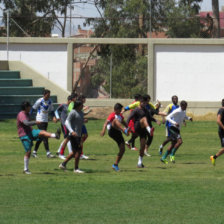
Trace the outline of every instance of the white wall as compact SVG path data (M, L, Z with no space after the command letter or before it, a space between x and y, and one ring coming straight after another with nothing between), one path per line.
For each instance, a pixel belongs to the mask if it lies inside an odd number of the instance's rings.
M155 68L154 72L155 82L155 89L156 99L164 101L170 101L172 95L178 95L180 100L184 99L190 101L220 101L224 96L224 46L218 45L155 45Z
M9 44L9 60L17 61L21 61L31 67L35 70L51 80L62 88L67 90L67 44ZM6 44L0 44L0 60L7 60Z

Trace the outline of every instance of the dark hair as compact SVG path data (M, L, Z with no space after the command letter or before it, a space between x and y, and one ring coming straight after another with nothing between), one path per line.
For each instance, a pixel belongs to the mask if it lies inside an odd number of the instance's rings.
M71 99L76 98L77 98L78 94L77 93L73 93L69 96L71 96Z
M180 106L183 107L181 106L186 106L187 108L187 102L183 100L180 102Z
M79 100L78 100L76 101L75 102L73 108L73 109L77 109L79 106L83 105L83 102Z
M46 89L43 91L43 94L44 96L49 93L50 93L50 90Z
M23 103L22 101L21 108L23 110L24 110L28 107L31 107L31 105L28 101L24 101Z
M171 98L172 102L174 98L178 98L177 99L179 98L175 95L174 94Z
M70 94L67 98L67 101L71 101L72 100L72 96Z
M224 107L224 99L222 99L222 107Z
M151 99L150 95L146 94L142 96L144 97L142 98L146 98L147 100L151 100Z
M142 94L135 94L134 97L135 100L138 101L140 99L141 95Z
M141 102L145 102L149 100L150 98L149 97L151 96L147 95L143 95L140 99Z
M123 105L119 103L116 103L114 106L114 110L121 110L123 107Z
M78 100L82 101L82 100L86 99L86 96L82 94L80 94L77 99Z

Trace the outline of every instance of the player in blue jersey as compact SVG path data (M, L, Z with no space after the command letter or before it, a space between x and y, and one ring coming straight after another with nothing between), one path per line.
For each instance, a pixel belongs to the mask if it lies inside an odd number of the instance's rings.
M31 112L30 110L30 115L32 114L35 109L37 112L36 116L36 120L38 123L38 129L46 131L48 126L48 116L49 112L54 118L54 112L53 103L51 99L50 98L50 90L46 89L45 88L43 95L43 97L38 99L32 107ZM44 145L46 152L46 154L48 158L54 158L55 156L51 154L50 150L49 149L48 139L46 138L40 138L36 143L32 156L36 158L37 157L37 153L39 146L43 140L44 144Z
M172 95L171 101L172 99L172 103L167 106L163 112L164 113L167 115L168 115L176 109L179 108L178 102L178 98L175 94L173 97ZM160 145L159 150L159 154L162 155L163 148L167 143L171 141L170 137L169 139L170 134L168 129L169 125L170 125L168 121L167 120L165 124L166 130L166 137L167 137L165 141ZM165 119L164 120L165 122Z

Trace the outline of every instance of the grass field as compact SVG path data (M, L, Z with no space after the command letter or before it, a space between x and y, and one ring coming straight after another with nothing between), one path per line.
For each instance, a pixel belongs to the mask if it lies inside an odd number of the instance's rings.
M158 147L165 137L164 126L156 127L154 139L150 151L151 157L144 157L144 164L147 168L141 169L136 168L138 152L127 149L120 165L121 172L115 172L111 168L118 150L116 145L106 134L102 139L99 135L104 120L90 120L87 126L89 137L85 145L85 154L89 155L91 159L86 161L81 160L79 167L87 173L79 175L73 173L74 164L72 160L69 164L67 173L58 169L61 159L47 159L43 145L39 148L39 159L31 158L30 165L31 175L22 174L24 150L17 136L15 120L0 121L0 208L0 224L19 223L23 224L44 223L91 223L95 224L104 223L148 223L152 224L185 223L201 224L208 223L224 223L223 207L224 201L224 156L219 158L215 168L210 163L209 156L215 153L220 147L217 131L216 121L199 121L191 123L187 123L187 127L182 127L182 135L184 143L178 151L176 157L176 164L161 164L158 152ZM60 142L50 139L51 152L55 153ZM49 131L54 131L58 125L51 123L49 127ZM139 146L139 139L136 144Z

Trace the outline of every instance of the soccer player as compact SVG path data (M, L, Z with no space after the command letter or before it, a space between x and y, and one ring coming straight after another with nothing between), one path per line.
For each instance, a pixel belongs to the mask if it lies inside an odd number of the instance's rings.
M18 134L21 141L25 150L24 161L24 173L27 174L32 174L29 170L29 161L31 153L31 149L33 145L33 141L39 139L40 137L53 138L59 139L60 137L60 129L57 130L56 133L51 133L44 131L46 130L33 129L30 127L39 123L38 121L30 121L29 113L31 109L31 104L27 101L26 101L21 104L21 108L22 110L18 113L17 118L17 124Z
M172 103L167 106L163 112L165 117L166 116L168 115L176 109L179 108L178 102L178 98L175 94L173 97L172 95L171 101L172 99ZM164 142L160 145L159 150L159 154L162 155L163 148L167 143L171 141L171 137L170 139L169 136L170 134L168 129L169 123L167 120L165 124L166 130L166 137L167 137L165 141L164 139Z
M60 105L59 106L56 110L55 113L55 118L56 116L55 122L59 121L60 119L61 123L61 128L64 135L64 139L61 144L58 150L58 154L59 158L65 160L66 157L64 155L65 148L68 142L68 131L65 125L65 123L67 116L68 106L71 102L73 98L73 95L71 95L67 97L67 103L64 103ZM69 152L71 153L72 151L73 150L69 148ZM71 144L67 145L70 146L70 145Z
M221 142L221 147L222 147L214 156L210 156L210 160L215 167L216 159L224 153L224 99L222 99L221 103L222 107L218 110L217 116L218 132L219 137Z
M102 138L105 135L106 127L108 131L108 134L117 144L119 148L119 152L117 155L115 163L112 166L112 167L115 171L119 171L120 170L118 166L118 165L122 158L125 152L125 143L124 139L122 135L122 132L126 135L128 136L129 129L126 123L122 114L121 113L123 107L124 106L119 103L116 103L114 106L114 112L111 113L106 120L104 124L101 133Z
M144 168L143 161L144 152L146 143L147 133L148 132L151 136L152 132L152 121L156 121L151 115L151 113L146 107L148 103L148 97L149 96L145 95L140 99L140 103L138 107L132 111L127 120L128 123L133 117L134 119L134 126L136 134L140 137L140 146L139 157L137 165L138 168Z
M43 97L38 99L32 107L31 112L30 110L30 115L32 114L34 110L37 110L36 121L38 121L38 123L37 125L40 130L45 130L46 132L48 125L48 113L51 113L52 117L54 117L54 112L53 103L51 99L50 98L50 90L46 89L45 88L43 95ZM42 141L44 142L44 146L46 151L46 154L48 158L54 158L55 156L51 154L50 150L49 149L48 138L42 137L36 143L32 156L35 158L37 158L37 152L40 145Z
M175 163L175 154L176 152L183 142L181 137L180 132L181 126L185 120L189 120L192 121L192 118L187 116L186 117L187 102L185 101L181 101L180 103L180 107L176 109L166 117L166 119L169 123L168 130L170 134L169 137L171 141L171 144L167 151L164 154L161 159L161 162L168 164L168 162L166 159L169 154L170 154L170 161L174 163Z
M65 122L65 124L67 128L69 131L69 140L71 143L72 147L72 151L66 158L64 162L59 165L59 168L65 170L67 162L74 157L75 161L74 173L84 173L84 171L80 170L79 167L79 161L82 150L81 145L81 139L82 127L84 122L87 122L87 119L84 120L84 115L82 110L83 108L83 102L81 101L76 100L75 104L74 102L74 107L72 111L69 114Z
M130 128L132 134L131 139L125 142L126 146L127 145L129 149L137 151L138 150L135 146L135 139L138 137L136 133L135 134L134 125L134 118L133 120L132 118L128 124L129 129ZM140 100L141 96L140 94L135 94L134 97L135 100L130 104L134 104L136 102ZM123 109L125 110L121 112L124 113L124 112L130 110L130 111L134 110L129 108L131 107L127 106Z

